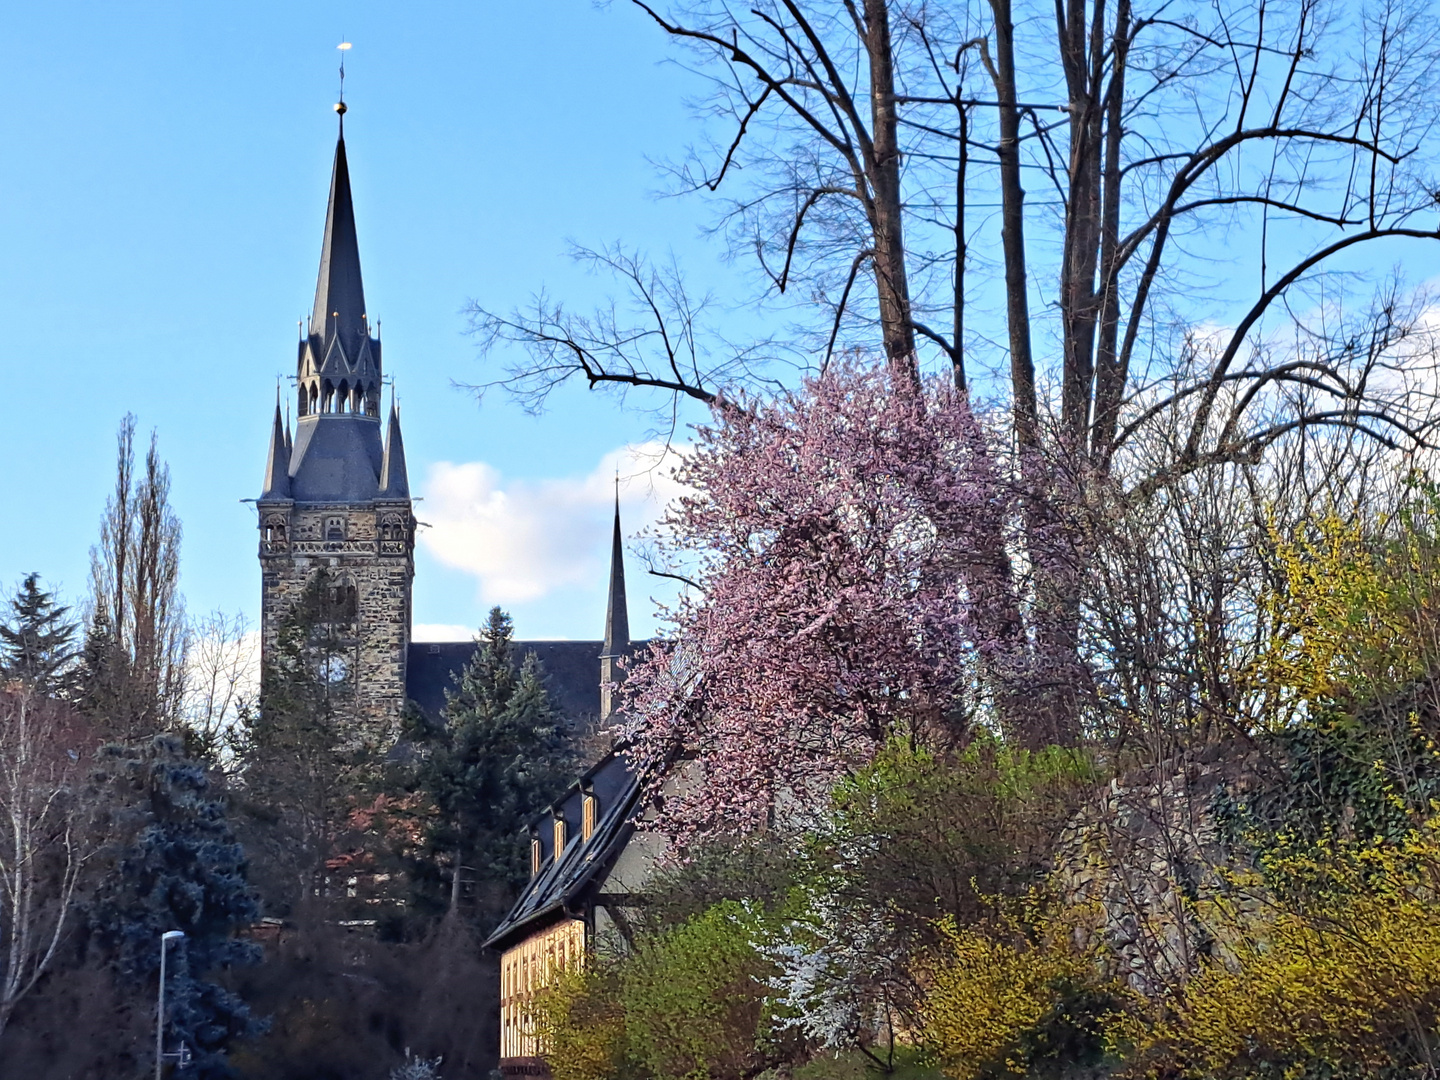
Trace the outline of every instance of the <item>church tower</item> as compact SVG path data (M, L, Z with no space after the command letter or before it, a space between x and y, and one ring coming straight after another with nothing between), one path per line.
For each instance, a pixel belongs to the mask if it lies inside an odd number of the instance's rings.
M360 738L384 742L394 739L406 695L407 651L410 643L414 523L398 409L392 404L382 439L381 399L382 373L380 338L372 335L364 296L343 129L344 104L340 104L340 133L336 146L314 306L306 333L298 345L294 437L277 401L262 494L256 502L260 532L262 654L273 655L280 626L312 582L324 588L321 607L335 641L342 642L342 660L327 667L326 676L353 693Z

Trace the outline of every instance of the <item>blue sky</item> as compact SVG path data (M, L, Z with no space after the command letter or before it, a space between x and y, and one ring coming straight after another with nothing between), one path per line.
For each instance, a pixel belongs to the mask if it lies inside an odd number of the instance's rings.
M594 637L602 626L613 474L636 471L630 450L649 437L651 420L575 386L536 419L499 395L480 406L453 383L482 381L496 370L479 363L462 311L471 299L505 311L540 289L585 309L611 289L567 260L568 240L597 246L618 240L662 258L673 252L698 286L738 300L746 294L701 235L711 211L701 200L663 198L656 159L677 158L698 132L685 103L703 84L674 64L664 35L630 4L566 0L368 3L202 0L67 2L0 9L0 364L8 407L0 433L11 525L0 530L0 586L36 569L73 602L84 597L88 556L111 479L114 431L127 410L159 434L185 531L183 584L190 610L257 613L259 584L253 511L240 500L258 494L277 376L294 373L296 322L311 309L335 131L337 43L349 39L347 139L369 309L383 324L386 368L400 391L413 489L422 493L414 614L422 636L460 637L496 602L510 608L524 637ZM1196 325L1223 325L1260 281L1242 225L1190 237L1193 295L1170 297ZM1409 243L1357 254L1355 270L1403 264L1411 281L1435 277L1440 260L1430 246ZM1055 353L1045 320L1055 273L1040 232L1031 271L1037 343ZM638 532L672 488L637 480L622 491L627 533ZM631 623L637 635L653 632L649 596L666 592L630 560ZM1000 342L995 282L977 290L973 323ZM971 237L976 262L995 249L993 218ZM728 311L729 328L754 314Z
M503 310L542 286L584 305L605 289L565 260L567 238L597 244L620 238L656 253L673 249L703 274L717 263L698 237L702 206L658 197L653 157L677 154L694 131L682 100L695 83L666 63L666 41L627 5L600 10L584 0L442 3L121 2L7 5L0 27L0 359L9 407L0 434L11 526L0 531L0 582L36 569L73 601L84 596L88 555L111 478L114 431L127 410L158 433L185 529L183 585L190 610L258 611L253 511L239 500L258 494L277 375L294 371L296 322L311 306L335 130L337 43L349 39L347 136L368 302L382 322L387 371L398 383L418 517L433 524L417 555L415 622L474 627L492 601L507 605L524 637L597 636L603 619L610 479L621 448L646 438L648 420L577 388L537 420L498 396L479 406L451 383L484 378L461 309L473 298ZM631 564L632 627L648 634L650 582ZM624 495L629 532L655 510L637 482Z

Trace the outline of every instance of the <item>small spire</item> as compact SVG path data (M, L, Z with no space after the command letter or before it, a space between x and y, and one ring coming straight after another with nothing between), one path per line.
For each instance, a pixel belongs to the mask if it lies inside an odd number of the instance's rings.
M619 657L625 655L630 643L624 572L624 555L618 496L618 474L617 470L608 603L602 657Z
M277 397L263 489L260 499L287 499L291 497L291 489L289 473L290 455L290 442L285 426L282 421L280 394L277 388Z
M410 497L408 478L398 407L393 398L379 481L379 498L406 499Z

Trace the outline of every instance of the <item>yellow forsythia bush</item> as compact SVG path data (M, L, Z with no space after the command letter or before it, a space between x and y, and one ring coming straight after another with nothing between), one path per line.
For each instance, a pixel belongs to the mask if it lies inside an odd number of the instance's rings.
M1064 920L1040 914L1033 906L1024 918L1006 918L987 926L959 927L949 918L939 923L943 944L916 973L925 990L920 1033L932 1058L950 1080L973 1080L1030 1073L1045 1060L1095 1064L1105 1053L1104 1027L1109 1014L1123 1007L1129 995L1119 984L1103 975L1096 951L1074 947L1079 924L1093 913L1074 908Z
M1187 1077L1244 1077L1260 1073L1296 1076L1427 1066L1440 1046L1440 912L1436 890L1440 882L1440 831L1433 822L1398 844L1343 845L1332 843L1275 852L1265 858L1265 878L1280 885L1287 899L1274 910L1232 919L1228 957L1210 959L1172 999L1150 1013L1115 1017L1111 1038L1130 1047L1134 1072Z
M1243 674L1251 689L1259 692L1254 719L1260 727L1289 724L1306 702L1352 695L1372 696L1396 689L1420 675L1437 659L1433 637L1435 540L1412 527L1402 528L1398 538L1382 543L1358 523L1348 523L1330 513L1291 538L1272 530L1273 558L1277 579L1261 596L1260 613L1265 634L1261 649Z

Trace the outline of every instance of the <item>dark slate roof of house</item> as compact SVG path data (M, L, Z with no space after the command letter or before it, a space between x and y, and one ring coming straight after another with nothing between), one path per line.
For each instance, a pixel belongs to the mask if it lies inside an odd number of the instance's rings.
M547 676L547 687L552 705L575 726L588 726L598 719L600 708L600 659L603 642L597 641L513 641L514 656L518 664L529 651L535 653ZM454 680L473 655L479 644L473 641L452 643L417 643L410 645L407 658L407 696L430 717L438 719L445 705L445 690L454 686Z
M562 916L580 917L582 907L592 898L632 835L642 784L623 754L611 753L582 775L565 796L531 822L531 833L541 846L541 869L530 881L514 906L484 944L502 950ZM582 798L588 791L597 799L599 814L590 839L582 839ZM561 815L565 819L567 841L559 858L555 858L553 820Z

